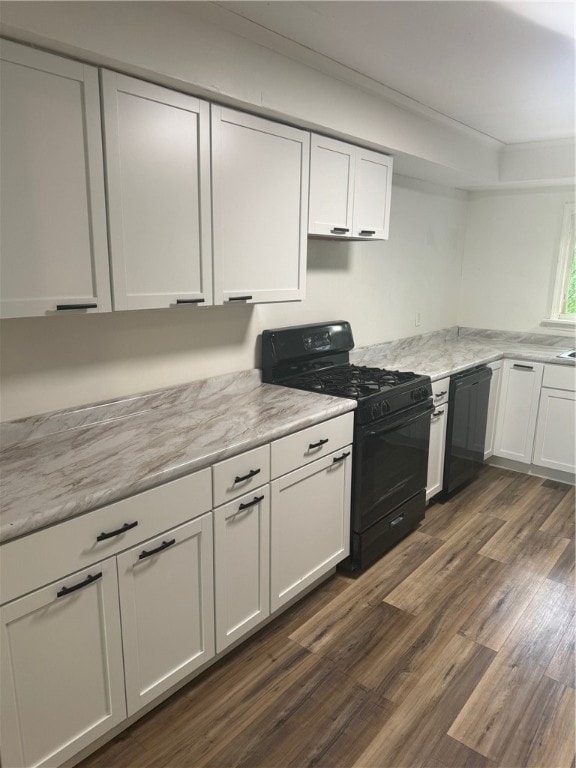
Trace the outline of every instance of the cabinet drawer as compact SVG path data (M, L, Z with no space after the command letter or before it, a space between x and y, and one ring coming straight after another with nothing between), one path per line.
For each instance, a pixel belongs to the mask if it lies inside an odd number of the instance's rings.
M5 543L0 550L0 603L6 602L121 551L208 511L211 507L211 482L210 469L206 469L93 511L19 539ZM102 534L113 534L102 539Z
M213 477L214 507L218 506L240 496L261 485L268 483L270 479L270 445L265 445L214 465L212 469Z
M562 365L546 364L544 367L544 372L542 386L557 389L567 390L572 392L576 391L576 367L569 365Z
M331 453L351 443L353 435L353 413L351 412L279 439L271 444L271 470L272 478L276 478L288 473L315 460Z
M448 377L432 382L432 386L433 400L435 406L442 404L448 401L450 379L451 378Z

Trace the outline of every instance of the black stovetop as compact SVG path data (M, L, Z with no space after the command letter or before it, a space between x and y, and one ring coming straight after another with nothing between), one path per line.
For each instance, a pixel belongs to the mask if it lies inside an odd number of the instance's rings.
M386 392L405 383L412 382L420 377L416 374L411 372L402 372L349 364L306 373L289 378L285 383L292 387L360 400L378 393Z

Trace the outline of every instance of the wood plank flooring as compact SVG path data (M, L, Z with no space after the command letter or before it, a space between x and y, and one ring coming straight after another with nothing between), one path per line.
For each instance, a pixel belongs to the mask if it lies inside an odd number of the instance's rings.
M574 488L566 485L486 466L477 480L445 504L432 504L421 527L357 579L336 575L163 704L82 763L81 768L449 768L574 768L574 646L576 629L574 583Z

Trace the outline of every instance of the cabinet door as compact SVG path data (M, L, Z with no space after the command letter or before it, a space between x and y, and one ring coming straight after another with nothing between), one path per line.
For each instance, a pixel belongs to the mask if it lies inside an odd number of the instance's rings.
M306 260L309 163L309 134L294 128L224 108L212 105L212 160L215 303L232 301L253 302L274 302L300 300L304 298Z
M431 419L429 451L426 499L427 501L442 490L443 480L444 460L448 402L434 410Z
M0 91L1 241L1 312L3 317L34 316L66 311L99 312L111 310L103 175L98 74L96 68L2 40L1 45Z
M573 473L576 472L575 448L576 444L576 393L542 387L534 446L533 464Z
M497 414L497 407L499 398L502 369L502 361L488 364L492 371L492 376L490 384L490 391L488 405L487 421L484 458L486 459L494 453L494 442Z
M116 564L113 558L5 605L2 609L1 677L2 694L0 698L2 759L3 765L13 767L59 765L125 718L125 708Z
M108 71L102 71L102 81L108 199L114 308L118 310L171 307L212 303L209 141L209 105L193 97Z
M494 455L529 464L532 460L533 444L543 370L543 363L527 363L523 361L505 360L502 371L501 393L499 398Z
M311 138L309 218L308 234L346 237L350 237L352 230L355 159L356 148L343 142L313 134Z
M392 158L369 150L356 148L356 162L353 223L353 236L369 239L388 239L390 210L392 175Z
M213 560L212 555L212 515L208 513L118 556L118 567L128 714L131 715L214 656Z
M349 552L351 465L351 445L346 448L276 480L271 483L271 611L275 610L291 599L347 556Z
M269 534L270 520L269 486L264 486L214 511L216 623L216 640L217 652L221 651L267 617L270 611L270 581L269 570L270 548Z

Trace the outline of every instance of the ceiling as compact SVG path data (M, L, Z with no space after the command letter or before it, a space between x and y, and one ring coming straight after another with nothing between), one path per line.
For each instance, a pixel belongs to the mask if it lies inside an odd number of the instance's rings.
M576 4L572 2L520 2L429 0L286 2L248 2L238 0L213 4L232 15L243 18L242 34L262 42L262 32L267 32L266 46L277 47L292 58L311 63L310 55L315 54L314 66L337 67L340 79L362 76L368 83L385 88L387 97L402 101L409 107L430 109L506 144L568 138L575 135Z

